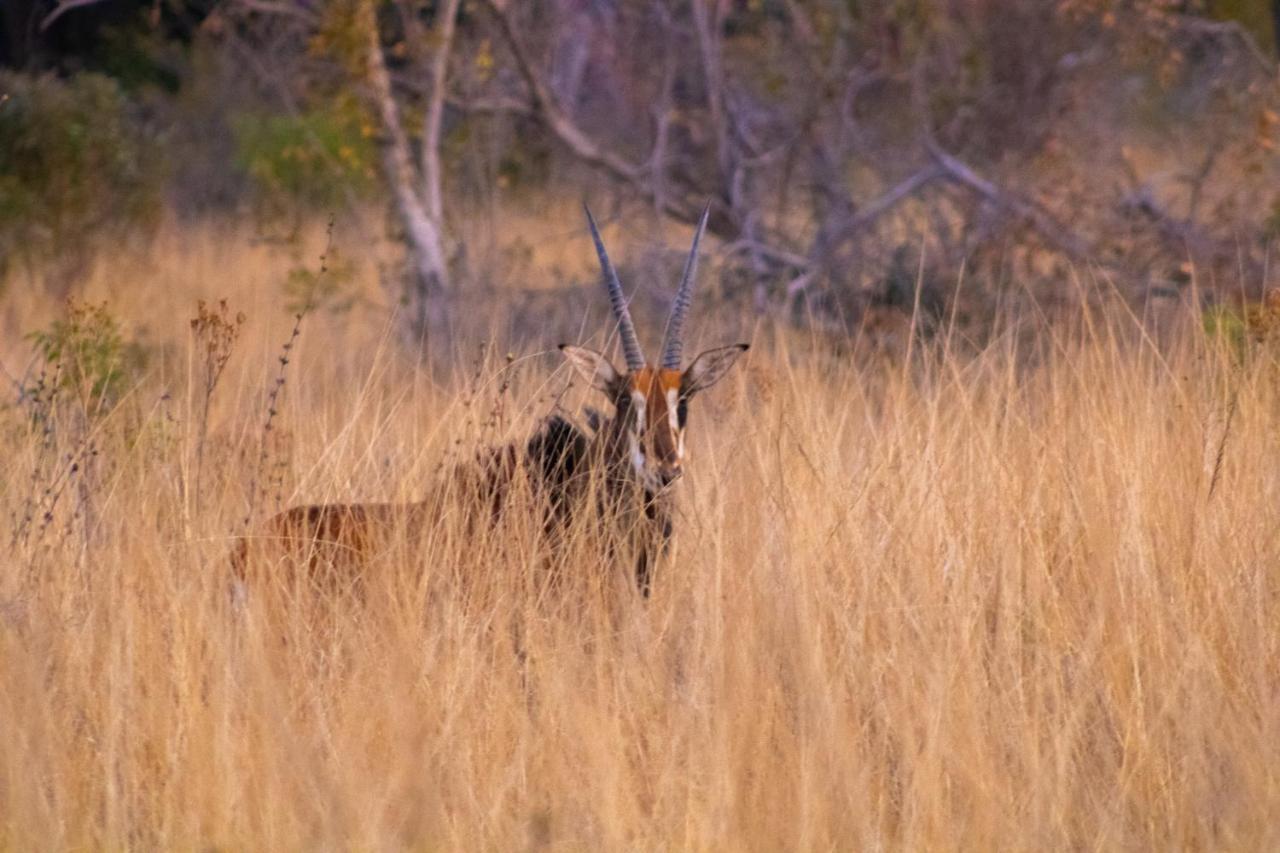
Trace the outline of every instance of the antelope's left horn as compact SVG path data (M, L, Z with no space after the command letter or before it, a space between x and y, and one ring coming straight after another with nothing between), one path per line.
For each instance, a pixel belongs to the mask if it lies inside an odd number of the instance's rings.
M691 305L698 261L698 248L708 220L710 205L708 201L696 227L690 252L685 264L682 277L673 302L666 330L661 366L665 369L680 370L682 362L684 323Z

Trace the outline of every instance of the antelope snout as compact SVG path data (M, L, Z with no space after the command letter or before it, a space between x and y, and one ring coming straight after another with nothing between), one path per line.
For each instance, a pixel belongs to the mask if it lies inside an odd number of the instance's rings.
M679 462L662 465L659 470L659 477L663 486L668 486L681 477L683 472L682 467Z

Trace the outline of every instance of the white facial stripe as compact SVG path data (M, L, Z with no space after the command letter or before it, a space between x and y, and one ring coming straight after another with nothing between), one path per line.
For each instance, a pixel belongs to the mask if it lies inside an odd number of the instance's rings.
M643 432L646 422L646 415L647 401L645 396L640 390L632 390L631 395L632 403L635 414L635 426L637 432Z
M643 474L645 467L645 456L635 435L631 435L629 439L631 462L637 474Z
M676 438L676 457L678 461L682 461L685 453L684 434L678 418L679 394L679 389L669 389L666 393L666 397L668 409L668 416L671 429Z

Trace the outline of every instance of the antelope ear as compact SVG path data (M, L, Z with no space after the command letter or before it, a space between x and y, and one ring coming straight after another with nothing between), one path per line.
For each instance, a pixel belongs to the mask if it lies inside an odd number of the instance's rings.
M585 379L591 386L607 394L611 393L621 376L605 355L587 348L562 343L559 348L579 375Z
M681 395L687 398L710 387L723 378L738 359L749 348L749 344L737 344L703 351L684 372L681 379Z

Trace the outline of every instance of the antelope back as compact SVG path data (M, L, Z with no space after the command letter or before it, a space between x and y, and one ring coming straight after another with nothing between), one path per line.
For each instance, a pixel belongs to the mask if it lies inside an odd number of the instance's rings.
M269 519L251 536L241 539L230 558L237 581L259 584L263 577L283 591L360 592L368 566L376 559L391 565L422 562L433 543L450 551L449 536L469 538L492 534L510 505L530 509L547 534L564 525L573 511L576 482L584 480L592 450L588 435L563 418L553 417L524 444L510 444L482 451L477 457L450 470L432 485L424 501L398 504L327 504L295 506Z
M421 525L424 504L329 504L296 506L274 516L252 535L242 538L232 555L232 567L238 582L260 586L264 580L284 592L312 592L328 595L358 592L364 571L371 557L408 543L405 535Z

